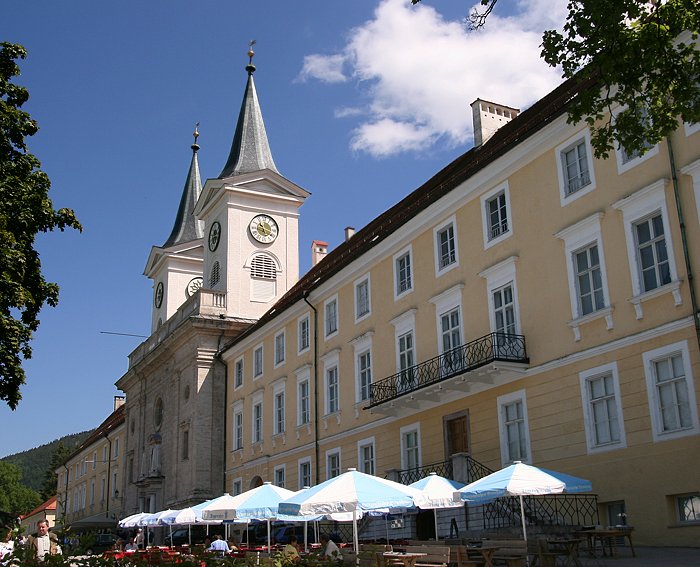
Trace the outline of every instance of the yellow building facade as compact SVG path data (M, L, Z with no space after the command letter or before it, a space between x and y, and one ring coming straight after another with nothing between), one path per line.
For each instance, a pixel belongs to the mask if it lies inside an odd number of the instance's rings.
M640 156L617 150L606 160L594 159L587 126L566 124L566 105L576 88L567 82L522 113L484 101L475 101L473 112L508 116L497 132L452 163L324 257L260 320L226 347L221 355L227 367L225 490L235 494L267 480L294 490L326 480L350 467L399 480L414 479L434 469L474 481L474 464L497 470L517 460L589 479L597 496L597 524L633 524L636 542L649 545L696 545L700 535L698 392L700 388L700 332L692 273L700 263L700 125L681 124L669 138Z
M115 409L70 456L64 465L57 469L57 505L56 524L78 531L116 527L118 521L122 516L122 499L125 490L123 472L125 468L124 454L125 438L124 397L115 397Z

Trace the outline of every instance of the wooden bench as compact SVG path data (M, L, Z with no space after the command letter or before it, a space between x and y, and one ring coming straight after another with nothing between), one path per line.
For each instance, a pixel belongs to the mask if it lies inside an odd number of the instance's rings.
M494 539L489 541L489 543L498 547L494 554L494 563L499 564L504 564L510 567L525 567L527 560L528 550L526 541L518 539Z
M448 567L450 560L450 547L442 545L434 545L430 545L410 546L412 545L405 546L405 553L422 553L426 554L425 557L421 557L416 563L416 567Z

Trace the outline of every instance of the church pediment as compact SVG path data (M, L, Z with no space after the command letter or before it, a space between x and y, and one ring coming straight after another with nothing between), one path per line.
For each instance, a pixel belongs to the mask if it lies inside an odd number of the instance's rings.
M143 273L148 277L160 270L161 263L168 258L180 258L186 260L202 260L204 251L203 246L203 239L199 240L183 243L167 248L156 246L152 247Z
M222 178L208 179L205 184L195 210L195 214L201 218L204 212L214 205L228 192L244 193L274 199L297 202L300 206L310 193L274 171L266 169L260 171Z

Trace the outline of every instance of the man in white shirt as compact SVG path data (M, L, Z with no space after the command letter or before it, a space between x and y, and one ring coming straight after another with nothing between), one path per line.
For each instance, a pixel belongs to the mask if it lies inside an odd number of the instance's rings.
M61 547L58 544L58 539L55 534L49 532L49 521L44 519L39 521L37 525L38 531L37 535L32 535L27 538L27 544L30 550L32 550L39 561L44 561L46 555L62 555Z
M222 555L225 553L229 553L230 549L227 542L222 539L221 535L217 534L211 544L208 550L217 552Z

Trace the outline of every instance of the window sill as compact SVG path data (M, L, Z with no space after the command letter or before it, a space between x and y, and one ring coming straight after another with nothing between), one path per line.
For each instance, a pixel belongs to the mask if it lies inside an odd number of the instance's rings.
M635 296L627 300L634 306L637 321L643 319L643 312L642 303L669 293L673 294L674 305L678 306L682 304L682 299L680 291L680 287L682 280L675 280L670 283L647 292Z
M301 433L305 430L307 435L311 435L311 423L309 422L307 423L301 424L296 427L296 439L299 440L301 436Z
M322 417L323 425L324 429L328 429L328 422L334 419L339 426L341 422L341 411L339 411L327 414Z
M613 327L613 321L612 317L613 307L609 306L581 317L579 317L568 322L568 325L573 329L575 341L581 341L581 335L580 326L599 319L604 318L606 322L606 329L610 331Z
M275 433L272 437L272 447L274 448L276 447L278 443L282 445L286 445L286 436L284 431L281 432L277 433Z

